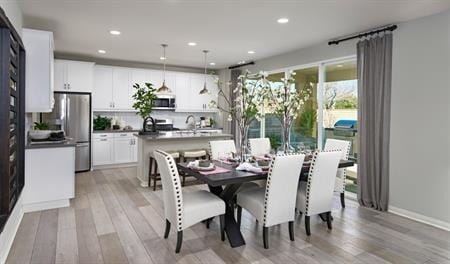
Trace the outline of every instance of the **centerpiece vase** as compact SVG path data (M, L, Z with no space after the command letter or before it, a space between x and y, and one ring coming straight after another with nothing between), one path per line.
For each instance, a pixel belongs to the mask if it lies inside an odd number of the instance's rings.
M282 125L282 136L283 144L282 148L284 153L286 154L291 153L295 150L294 149L291 145L290 136L291 132L291 128L292 124L291 122L286 123L288 124Z
M239 134L240 132L239 139L239 158L241 162L244 162L249 158L250 154L250 150L248 146L248 137L249 125L242 127L239 128Z

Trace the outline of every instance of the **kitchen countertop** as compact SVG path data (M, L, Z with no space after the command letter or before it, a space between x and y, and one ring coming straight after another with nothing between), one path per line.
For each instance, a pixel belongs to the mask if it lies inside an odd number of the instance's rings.
M180 140L189 139L210 138L232 138L234 137L230 134L218 133L209 133L199 132L195 134L193 133L185 133L169 132L166 132L155 135L145 135L133 134L137 137L144 140Z
M36 144L32 144L29 142L26 144L25 149L33 149L52 148L70 147L74 147L76 146L76 142L74 140L70 139L69 139L64 142L58 143L46 143Z
M131 133L140 131L138 129L128 130L123 130L119 129L121 130L94 130L93 133Z

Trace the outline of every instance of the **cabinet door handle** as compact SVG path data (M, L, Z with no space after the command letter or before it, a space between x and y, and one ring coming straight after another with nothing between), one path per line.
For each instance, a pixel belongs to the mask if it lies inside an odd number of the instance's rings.
M127 136L127 134L120 134L120 136Z
M107 141L107 139L100 139L100 141Z

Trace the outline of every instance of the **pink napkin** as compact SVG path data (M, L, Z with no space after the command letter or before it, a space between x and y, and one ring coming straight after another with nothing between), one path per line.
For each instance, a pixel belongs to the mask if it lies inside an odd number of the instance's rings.
M208 175L224 173L229 172L230 170L217 166L216 166L214 170L210 171L200 171L198 172L204 175Z

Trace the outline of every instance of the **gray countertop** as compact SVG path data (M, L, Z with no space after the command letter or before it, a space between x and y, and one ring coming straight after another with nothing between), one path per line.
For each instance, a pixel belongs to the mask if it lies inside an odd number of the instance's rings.
M144 140L180 140L191 139L210 138L230 138L234 137L230 134L218 133L200 133L200 132L196 134L190 133L165 132L157 135L145 135L133 134L137 137Z
M123 130L119 129L121 130L94 130L93 133L131 133L140 131L138 129L134 130L135 129L131 130Z
M75 147L76 146L76 142L74 140L70 139L66 140L66 141L58 143L46 143L32 144L29 142L26 144L25 149L33 149L52 148L71 147Z

